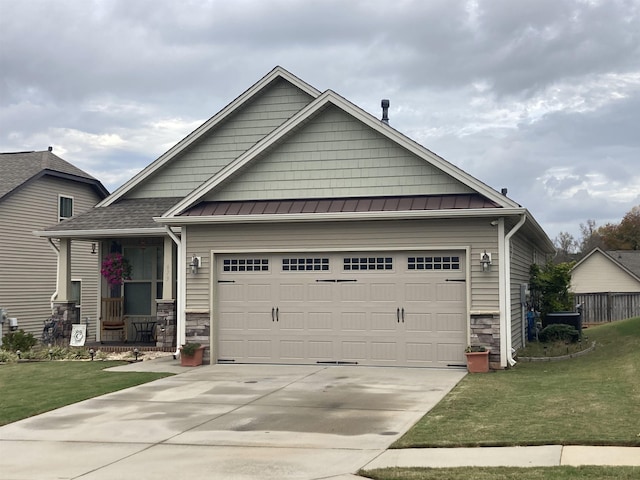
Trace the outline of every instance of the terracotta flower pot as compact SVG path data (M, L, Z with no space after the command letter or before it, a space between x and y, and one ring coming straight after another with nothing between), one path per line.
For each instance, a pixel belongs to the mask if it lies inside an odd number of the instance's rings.
M489 372L489 350L482 352L467 352L465 353L467 360L468 373L485 373Z
M180 358L181 366L188 366L192 367L199 366L203 364L203 355L205 347L201 346L197 349L196 349L193 355L186 355L181 351Z

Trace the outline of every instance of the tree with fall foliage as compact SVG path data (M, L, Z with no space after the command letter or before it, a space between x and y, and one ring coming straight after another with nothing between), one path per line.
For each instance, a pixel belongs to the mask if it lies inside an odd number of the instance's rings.
M607 224L599 228L598 232L607 250L640 250L640 205L633 207L623 218L620 224Z

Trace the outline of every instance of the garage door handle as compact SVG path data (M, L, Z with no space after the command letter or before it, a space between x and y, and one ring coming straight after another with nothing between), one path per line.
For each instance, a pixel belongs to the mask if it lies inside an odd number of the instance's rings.
M272 322L276 321L275 320L275 309L276 308L272 307L272 313L271 311L272 317Z
M279 308L277 307L275 311L276 315L276 322L279 322Z
M357 282L357 279L338 279L334 281L338 283L353 282Z
M402 323L406 322L405 321L405 309L403 308L401 309L401 313Z
M400 323L400 308L397 308L397 323Z

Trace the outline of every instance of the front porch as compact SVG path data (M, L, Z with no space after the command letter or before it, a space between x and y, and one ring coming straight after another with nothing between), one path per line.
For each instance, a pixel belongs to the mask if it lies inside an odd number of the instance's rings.
M60 240L57 298L53 302L53 316L74 324L87 324L86 344L104 351L108 347L121 349L146 349L153 347L168 351L176 348L176 291L177 285L176 272L177 256L175 244L169 236L130 237L98 239L92 251L99 255L99 271L95 274L100 280L98 284L98 298L93 312L83 309L80 316L77 300L69 299L71 290L70 286L73 276L70 267L71 239L64 238ZM91 239L80 239L85 242Z

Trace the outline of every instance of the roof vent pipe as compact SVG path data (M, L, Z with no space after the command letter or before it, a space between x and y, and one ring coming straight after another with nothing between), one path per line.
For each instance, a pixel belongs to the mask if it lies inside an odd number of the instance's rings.
M48 149L49 152L52 152L53 148L52 146L49 146Z
M508 192L508 189L506 188L502 188L501 190L501 194L504 196L506 196Z
M381 101L382 113L382 117L381 121L387 124L389 124L388 110L389 108L390 102L388 99L384 99L382 100Z

